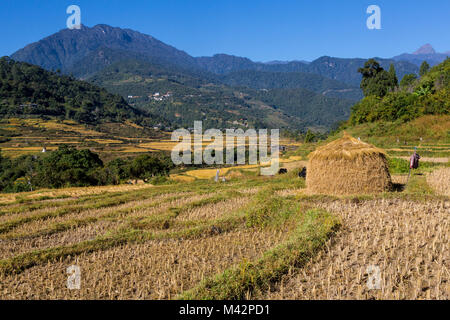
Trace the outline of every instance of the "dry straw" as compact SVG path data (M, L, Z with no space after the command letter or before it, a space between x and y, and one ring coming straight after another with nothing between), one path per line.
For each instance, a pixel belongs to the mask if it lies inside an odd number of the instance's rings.
M320 147L309 156L308 171L306 180L307 188L313 193L320 193L338 195L345 195L366 193L376 193L391 190L392 184L385 153L384 151L369 144L363 142L355 138L344 132L343 137L324 146Z

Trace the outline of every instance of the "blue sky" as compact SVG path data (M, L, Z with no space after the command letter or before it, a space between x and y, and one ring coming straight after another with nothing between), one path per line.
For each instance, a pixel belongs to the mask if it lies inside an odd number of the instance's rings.
M66 9L71 4L80 5L82 14L82 23L90 27L102 23L136 30L153 36L194 56L204 56L222 53L248 57L255 61L286 60L312 60L324 55L340 57L389 57L406 52L412 52L425 43L431 43L438 52L450 51L450 0L425 1L421 0L276 0L130 0L126 1L112 0L0 0L0 56L9 55L28 44L65 28L67 18ZM367 7L373 4L380 6L382 30L367 30Z

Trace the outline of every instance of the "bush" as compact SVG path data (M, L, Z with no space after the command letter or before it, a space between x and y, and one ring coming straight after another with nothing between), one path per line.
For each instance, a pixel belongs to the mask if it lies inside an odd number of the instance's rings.
M5 158L0 159L0 191L13 192L31 191L32 186L35 179L36 174L36 170L37 160L32 156L22 156L18 158L13 160Z
M372 116L373 110L377 109L377 105L381 102L381 98L376 96L369 96L364 98L358 103L353 106L351 111L350 122L353 125L362 123L369 122Z
M172 180L171 180L166 176L157 176L148 180L147 182L153 185L157 185L170 184L176 182Z
M400 83L400 86L405 88L410 86L414 85L414 84L417 80L417 75L415 74L408 74L404 76Z
M38 174L39 178L37 182L38 186L54 188L76 186L83 186L98 185L99 181L94 171L99 170L103 167L103 163L100 159L98 155L86 149L84 150L79 150L73 147L64 146L62 146L56 151L51 152L43 158L38 168Z
M156 176L164 176L168 175L171 168L173 168L173 164L170 158L165 156L160 156L144 154L137 157L132 160L128 166L128 170L130 178L137 179L141 179L147 182L152 178Z

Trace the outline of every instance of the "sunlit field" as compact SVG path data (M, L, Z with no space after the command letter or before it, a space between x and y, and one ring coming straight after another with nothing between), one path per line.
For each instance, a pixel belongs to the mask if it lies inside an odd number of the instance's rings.
M446 164L415 172L404 189L377 195L359 195L339 197L313 195L306 190L304 180L296 175L305 163L298 158L286 159L289 174L270 177L258 176L258 171L238 167L223 173L227 178L225 182L214 182L215 169L198 169L195 175L176 175L176 183L155 186L146 184L50 190L0 195L0 298L5 299L372 299L449 299L450 258L448 237L450 205L448 196L450 173ZM81 286L79 290L68 290L66 268L72 265L80 266ZM368 266L379 266L383 289L368 290Z
M0 141L0 147L3 155L12 158L16 158L23 155L36 154L41 153L44 147L49 151L55 150L61 145L71 145L81 148L88 148L97 153L103 158L108 159L115 157L133 156L151 152L171 152L181 141L172 141L170 133L159 131L147 132L141 127L129 122L122 124L106 124L101 127L101 131L97 131L94 127L80 124L69 120L52 120L11 118L0 120L0 129L12 134L5 143ZM280 139L280 145L292 149L298 147L301 143L287 139ZM212 141L203 140L202 149L206 148ZM248 140L244 146L249 147Z

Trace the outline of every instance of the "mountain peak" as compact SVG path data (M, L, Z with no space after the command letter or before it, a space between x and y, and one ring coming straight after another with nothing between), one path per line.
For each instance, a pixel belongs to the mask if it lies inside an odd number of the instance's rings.
M435 54L436 52L433 47L429 44L425 44L412 54L415 54L413 55L428 54Z
M129 29L124 29L103 24L99 24L92 27L82 25L80 30L64 29L39 41L17 51L11 56L14 60L26 62L40 66L48 70L60 69L63 73L77 73L81 64L87 63L85 59L102 56L101 61L95 61L96 68L102 68L118 60L140 56L146 61L162 63L170 63L188 68L196 64L196 60L187 54L148 35ZM108 49L109 57L103 57L104 49Z

